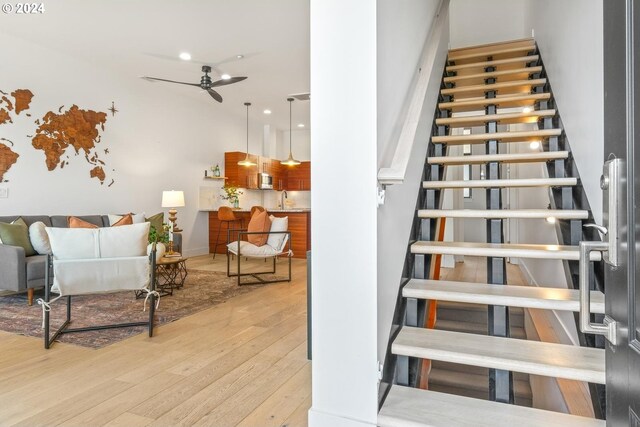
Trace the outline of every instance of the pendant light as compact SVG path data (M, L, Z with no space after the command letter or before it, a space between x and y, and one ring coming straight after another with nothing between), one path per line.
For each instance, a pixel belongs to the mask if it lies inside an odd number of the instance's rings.
M247 125L246 130L247 134L246 139L246 156L244 160L238 161L237 165L248 167L257 165L256 164L256 163L251 161L249 157L249 107L252 103L246 102L243 104L245 105L247 110L246 119Z
M290 109L290 125L289 129L290 143L290 149L289 156L287 160L281 161L281 164L289 166L294 166L299 165L302 163L294 158L292 154L292 103L295 99L290 97L291 98L287 98L288 103L289 101Z

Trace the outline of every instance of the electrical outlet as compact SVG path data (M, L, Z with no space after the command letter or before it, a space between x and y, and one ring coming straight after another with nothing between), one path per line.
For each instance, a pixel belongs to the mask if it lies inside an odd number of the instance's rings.
M0 187L0 198L8 198L8 194L9 190L7 187Z

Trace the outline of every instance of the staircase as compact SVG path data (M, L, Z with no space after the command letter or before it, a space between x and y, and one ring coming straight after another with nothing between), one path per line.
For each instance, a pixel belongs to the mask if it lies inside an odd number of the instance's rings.
M378 420L379 426L605 426L603 420L531 408L532 401L529 374L589 382L596 415L600 413L599 388L605 381L604 349L594 347L593 337L581 335L581 347L526 340L523 315L526 309L562 310L576 313L579 309L577 281L578 240L597 240L591 231L582 229L584 224L593 221L579 178L539 51L533 38L450 50L442 81L412 233L380 388L380 410ZM507 258L562 260L570 289L510 285L506 274L517 266L508 265ZM560 244L505 243L504 238L505 221L525 221L550 217L558 221L557 232ZM439 258L445 255L480 257L486 264L487 274L480 283L445 278L439 281ZM441 242L443 217L486 225L486 242ZM503 200L505 192L513 189L546 188L551 196L547 204L531 209L506 209ZM467 188L486 193L486 209L442 209L444 191ZM545 163L549 176L512 179L504 173L507 166L521 163ZM462 165L484 165L487 179L448 180L447 168ZM600 280L592 285L591 308L594 313L604 313L604 294L598 290ZM452 147L484 145L484 154L457 155ZM533 143L542 148L524 152L511 152L509 146ZM597 274L601 253L591 252ZM461 132L472 127L484 127L484 132Z

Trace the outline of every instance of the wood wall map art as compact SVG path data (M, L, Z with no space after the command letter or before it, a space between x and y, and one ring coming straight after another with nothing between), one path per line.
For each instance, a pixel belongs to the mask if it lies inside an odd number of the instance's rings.
M95 146L101 142L101 133L105 128L108 113L82 109L75 104L66 110L64 105L59 107L56 111L49 111L40 119L35 120L36 129L34 135L30 135L32 147L37 150L42 150L45 155L45 165L49 171L64 167L69 164L70 155L82 156L90 166L89 177L98 179L102 186L107 179L105 162L100 158L100 153L109 154L109 149L100 150ZM26 89L18 89L10 94L13 100L4 92L0 91L0 125L13 123L13 114L18 115L23 111L28 110L34 93ZM5 144L0 143L0 182L2 182L4 175L17 161L19 155L13 151ZM115 182L112 178L109 187ZM9 141L1 137L0 140Z
M24 89L18 89L9 94L0 90L0 125L4 125L8 123L13 123L14 116L19 114L24 111L29 109L33 94L30 90ZM15 152L5 143L0 143L0 182L7 182L4 178L9 169L17 162L19 155ZM10 143L13 147L13 143L5 138L0 138L0 140Z

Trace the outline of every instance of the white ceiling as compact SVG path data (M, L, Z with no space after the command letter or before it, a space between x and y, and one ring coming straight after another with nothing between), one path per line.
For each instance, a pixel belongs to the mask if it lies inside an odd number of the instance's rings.
M213 65L228 60L217 68L233 76L247 76L248 80L218 89L225 101L220 105L198 88L159 82L153 83L141 80L141 84L151 84L173 96L189 97L213 113L224 109L233 114L245 115L244 101L252 102L251 119L275 125L278 129L287 129L289 125L287 94L309 92L309 0L58 0L45 2L46 11L43 15L21 16L0 14L0 31L48 47L54 48L83 59L127 77L150 76L188 82L198 83L201 76L201 62ZM295 101L293 105L293 126L302 123L309 126L309 102ZM190 62L178 60L178 53L188 51L194 59ZM272 110L272 116L264 116L262 111L267 108ZM239 53L246 56L241 61L235 58Z

